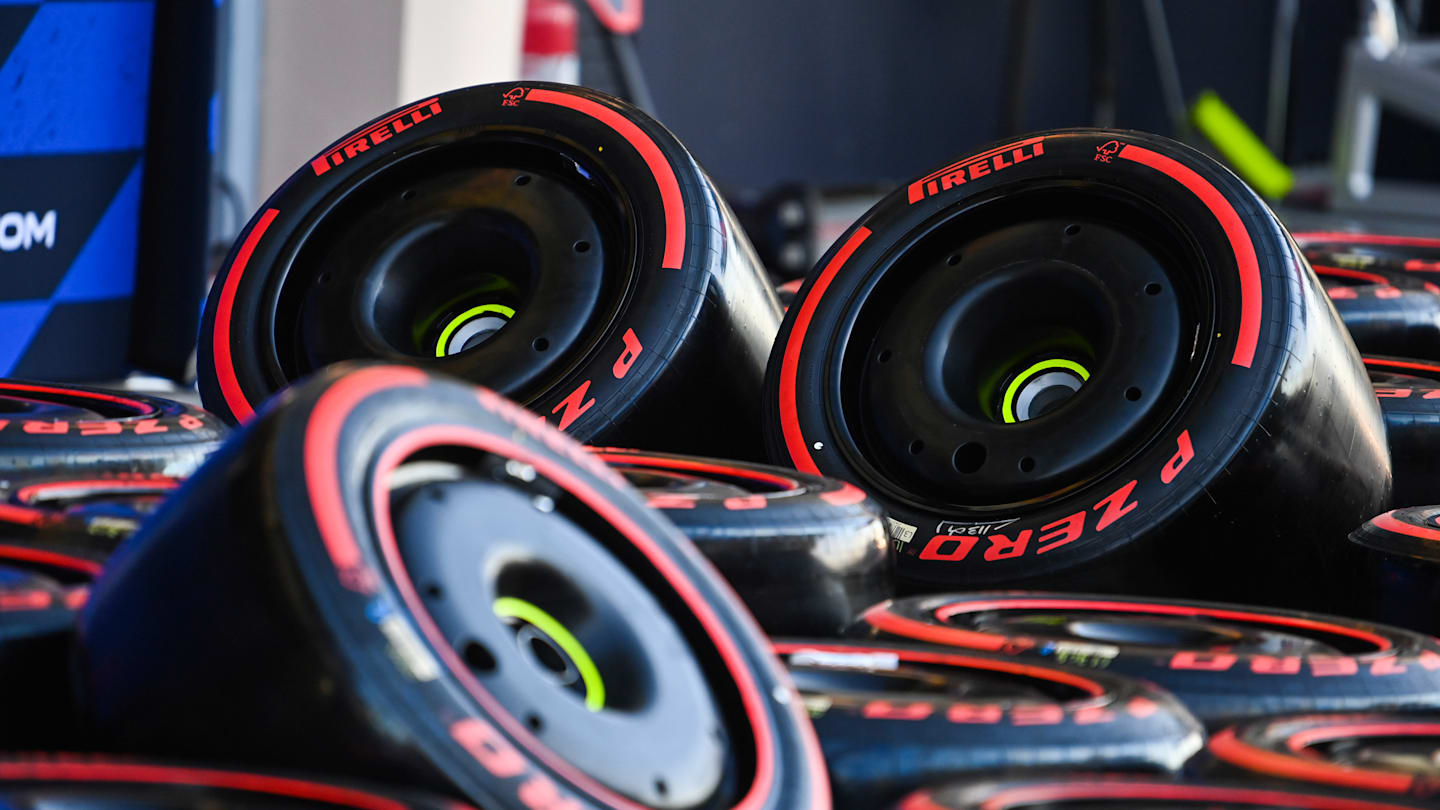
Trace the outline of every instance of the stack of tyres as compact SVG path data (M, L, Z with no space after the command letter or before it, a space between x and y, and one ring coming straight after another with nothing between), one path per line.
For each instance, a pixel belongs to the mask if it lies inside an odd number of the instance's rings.
M1440 279L1440 239L1418 237L1322 232L1294 233L1295 240L1318 274L1331 285L1326 288L1348 330L1362 351L1440 359Z
M1041 766L1132 772L1175 773L1202 747L1201 725L1171 695L1147 683L1108 672L1082 672L1048 663L1014 661L1001 656L890 642L777 639L774 648L787 665L805 699L824 752L838 807L858 810L881 807L911 791L946 779Z
M383 115L350 133L293 175L259 208L218 275L206 306L199 343L200 388L207 407L233 423L249 419L262 399L313 371L340 360L373 359L400 362L481 383L542 415L578 441L761 459L759 405L765 365L782 314L768 279L728 208L692 157L670 132L631 105L589 89L527 82L519 85L483 85L441 94Z
M860 636L937 644L968 650L996 652L1021 662L1052 662L1121 674L1150 681L1170 691L1207 726L1274 713L1382 710L1440 710L1440 641L1431 635L1351 619L1270 608L1133 597L1013 592L981 592L906 598L878 605L866 612L854 631Z
M1263 593L1271 604L1330 606L1353 562L1344 534L1390 499L1391 473L1380 412L1359 356L1309 266L1263 201L1217 162L1180 144L1142 133L1060 129L990 146L917 179L878 203L835 244L800 288L774 346L767 381L765 433L774 460L859 484L886 508L903 579L975 587L999 584L1240 599Z
M68 671L76 612L88 596L84 586L67 586L37 573L7 567L0 569L0 672L6 689L0 695L0 749L21 750L50 745L76 746L80 732Z
M1394 476L1393 505L1410 506L1440 500L1440 469L1434 461L1440 451L1440 363L1412 358L1366 355L1363 359L1382 410Z
M82 691L102 744L164 757L199 756L376 778L465 797L483 807L688 807L821 808L830 804L823 763L796 693L743 608L701 555L612 470L552 426L493 392L443 380L412 366L340 364L309 379L259 413L125 544L95 587L80 624Z
M1364 559L1356 574L1355 589L1361 596L1361 609L1365 615L1431 635L1440 635L1440 505L1401 508L1378 515L1352 532L1350 540L1364 552Z
M646 496L647 502L671 520L722 573L766 632L773 635L839 635L863 609L894 595L893 563L878 506L854 485L792 470L747 463L609 448L595 449L598 458L615 469Z
M1164 781L1153 779L1077 774L953 784L919 791L897 804L893 810L1089 810L1101 807L1111 810L1164 808L1194 808L1198 810L1260 810L1264 808L1305 808L1309 810L1414 810L1432 805L1402 797L1377 797L1363 793L1308 787L1280 786L1243 781Z
M1368 714L1358 713L1287 716L1268 718L1225 729L1210 740L1208 750L1214 761L1210 771L1231 777L1266 777L1317 786L1387 793L1432 803L1440 789L1440 765L1433 754L1440 745L1440 719L1433 715Z

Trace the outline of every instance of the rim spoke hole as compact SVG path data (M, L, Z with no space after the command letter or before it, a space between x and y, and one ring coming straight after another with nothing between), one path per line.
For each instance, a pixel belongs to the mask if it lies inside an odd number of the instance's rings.
M985 447L979 443L967 442L959 447L955 452L953 459L953 464L956 470L964 474L971 474L977 472L984 464L987 454Z
M496 667L496 660L490 651L483 644L474 640L466 640L460 650L462 657L472 671L479 673L486 673L494 671Z
M1142 394L1141 390L1137 387L1132 386L1132 387L1127 388L1124 395L1126 399L1133 402L1139 400Z
M1069 224L1064 230L1065 235L1073 237L1081 231L1081 226L1078 224Z
M424 587L424 591L427 598L434 599L438 599L443 598L444 593L442 587L436 583L429 583Z
M514 179L514 184L517 186L526 186L532 178L528 175L521 174Z
M946 260L946 264L950 266L956 266L963 260L963 256L960 252L949 254Z
M543 337L538 337L531 343L535 351L543 352L549 349L549 340Z
M887 363L892 357L893 355L890 349L885 349L878 353L877 360L880 363Z
M591 247L590 242L583 240L579 240L572 245L574 252L583 254L589 251Z
M538 733L542 731L544 724L542 720L537 714L532 713L526 716L526 723L532 731Z
M1021 471L1027 473L1031 472L1036 468L1035 460L1031 457L1026 456L1020 459L1018 466Z
M1146 294L1152 296L1159 295L1162 290L1162 285L1153 282L1146 285L1144 289Z
M923 451L925 445L922 440L916 439L909 444L909 452L913 455L917 455Z
M656 792L662 798L668 795L668 787L664 779L656 777L654 785Z

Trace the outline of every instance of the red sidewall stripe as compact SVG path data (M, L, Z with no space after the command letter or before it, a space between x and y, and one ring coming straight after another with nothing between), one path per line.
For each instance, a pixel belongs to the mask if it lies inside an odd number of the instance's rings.
M39 495L49 491L76 489L98 490L98 494L106 494L118 490L147 490L168 491L177 488L181 483L178 479L168 478L125 480L103 479L47 482L24 487L16 492L15 497L23 503L30 503Z
M1338 232L1303 232L1291 234L1304 248L1309 243L1373 244L1380 245L1423 247L1430 248L1440 248L1440 238L1414 237Z
M1118 156L1147 166L1171 177L1196 195L1220 222L1236 259L1239 276L1241 299L1241 319L1232 364L1248 368L1252 364L1258 341L1262 315L1262 289L1257 257L1252 240L1234 207L1214 186L1188 167L1171 158L1133 144L1126 144Z
M65 388L6 381L0 383L0 395L13 391L50 394L77 399L90 399L118 404L135 410L137 416L148 415L157 411L153 407L140 401L107 393L84 391Z
M1393 793L1404 793L1412 786L1415 777L1394 773L1355 769L1256 747L1238 738L1232 727L1213 736L1208 744L1211 753L1226 762L1249 771L1308 782L1315 782L1347 787Z
M92 576L98 576L102 570L102 565L97 562L54 552L22 546L0 544L0 560L16 560L52 566L82 573Z
M1395 511L1393 510L1373 518L1370 522L1378 528L1430 541L1440 541L1440 531L1420 526L1412 525L1401 521L1394 517Z
M589 116L610 127L635 148L651 171L660 192L665 221L665 235L662 263L664 269L678 269L682 267L686 236L686 222L682 195L672 167L653 140L633 122L611 108L589 99L567 93L538 88L534 88L525 96L526 100L563 106Z
M1312 263L1312 268L1318 275L1348 278L1367 281L1377 284L1389 284L1389 279L1381 275L1367 272Z
M1434 372L1440 373L1440 365L1415 361L1397 360L1368 356L1361 356L1365 365L1392 368L1401 368Z
M872 234L868 228L861 226L856 228L822 271L800 305L782 357L779 388L779 403L782 432L789 455L796 469L813 474L820 474L800 427L797 408L797 382L799 358L806 334L820 300L838 272L858 248Z
M979 658L951 653L839 644L817 644L783 642L772 645L777 654L792 654L799 651L810 650L827 653L893 654L903 661L1003 672L1071 686L1087 693L1092 697L1102 697L1106 692L1102 685L1090 679L1064 671L1003 660Z
M242 277L254 250L279 212L276 208L268 208L246 236L225 278L218 302L214 321L213 350L215 371L224 401L237 421L246 421L253 415L254 409L244 392L236 376L231 347L231 334L234 300Z
M1016 787L998 792L980 804L981 810L1005 810L1019 806L1057 800L1094 799L1150 799L1204 802L1226 802L1286 808L1304 808L1308 810L1398 810L1394 805L1366 800L1298 794L1276 790L1176 784L1110 781L1096 782L1066 782Z
M607 448L592 450L604 463L622 466L642 467L699 472L751 481L775 487L781 491L793 491L801 488L800 482L794 479L763 471L732 467L708 461L666 458Z
M956 615L990 610L1027 609L1091 610L1215 618L1300 628L1346 636L1372 644L1380 651L1389 650L1393 646L1388 638L1359 629L1305 618L1258 613L1232 609L1153 603L1035 597L1017 597L989 600L954 603L936 608L935 615L940 622Z
M263 793L372 810L406 810L407 804L347 788L289 778L205 769L111 762L75 761L0 761L0 781L99 782L195 786Z

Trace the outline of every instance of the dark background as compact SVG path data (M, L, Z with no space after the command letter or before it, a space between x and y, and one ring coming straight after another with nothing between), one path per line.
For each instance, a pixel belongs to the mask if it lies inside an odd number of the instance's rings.
M635 42L655 101L654 113L682 139L722 187L764 189L792 180L826 187L895 182L986 141L1017 133L1009 106L1017 87L1023 94L1018 131L1093 124L1095 66L1108 59L1114 66L1115 125L1172 135L1140 0L1032 0L1022 24L1029 37L1028 57L1019 72L1007 70L1012 3L944 0L722 0L651 0ZM1214 89L1263 138L1275 0L1165 0L1165 9L1187 103L1204 88ZM1323 163L1328 155L1343 46L1358 26L1357 0L1304 0L1295 34L1285 162L1294 165ZM1386 144L1408 153L1404 167L1380 164L1380 175L1440 177L1435 133L1387 118L1382 127ZM584 37L585 83L605 88L611 81L597 62L595 40ZM1419 28L1434 31L1437 5L1430 2ZM1102 30L1107 5L1112 25Z

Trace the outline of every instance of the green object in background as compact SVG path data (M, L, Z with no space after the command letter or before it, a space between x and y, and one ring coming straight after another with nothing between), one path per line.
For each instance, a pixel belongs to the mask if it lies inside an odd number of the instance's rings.
M1194 127L1207 137L1238 175L1264 196L1273 200L1282 199L1294 186L1293 172L1274 155L1234 111L1213 91L1207 90L1200 94L1191 107L1190 118Z

